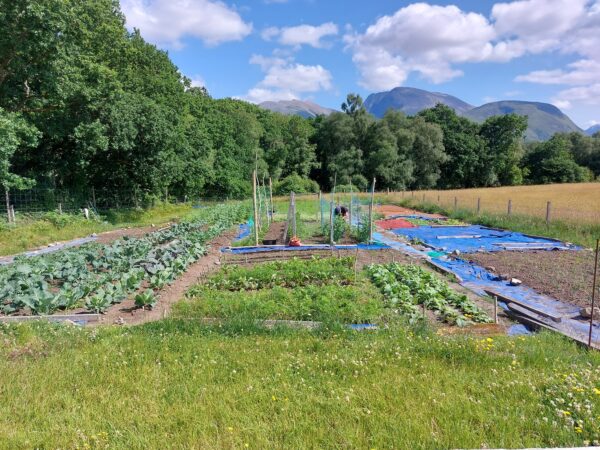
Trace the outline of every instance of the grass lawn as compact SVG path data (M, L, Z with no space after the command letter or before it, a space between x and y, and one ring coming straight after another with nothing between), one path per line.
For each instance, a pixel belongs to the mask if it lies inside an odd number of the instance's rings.
M599 357L556 335L546 334L526 338L506 337L485 341L466 338L442 338L399 326L374 332L265 330L202 326L190 321L166 320L134 328L107 328L91 330L45 325L23 325L2 328L3 344L0 362L0 448L11 448L117 448L394 448L419 449L579 445L599 434L597 421L580 432L567 420L579 414L574 406L560 401L579 403L584 411L584 399L591 399L593 418L600 414L597 391L600 382Z
M438 336L421 323L410 327L399 318L387 320L378 330L357 332L341 326L345 321L381 317L383 300L361 273L355 275L352 257L270 263L249 268L228 267L190 292L189 299L177 306L172 318L140 326L81 329L74 326L39 323L0 325L0 449L43 448L178 449L235 448L386 448L419 449L583 445L600 439L600 353L587 351L557 334L543 333L535 336L482 338ZM264 329L253 318L306 318L306 313L323 319L325 324L316 330ZM203 325L195 319L209 315L228 319L219 324Z
M153 224L158 225L172 220L190 218L197 212L190 204L163 204L146 210L121 210L111 211L104 216L97 220L86 220L82 217L72 215L52 216L55 220L42 219L24 223L19 223L14 227L6 225L0 228L0 255L10 255L58 241L63 241L86 236L93 233L98 233L126 227L147 226Z

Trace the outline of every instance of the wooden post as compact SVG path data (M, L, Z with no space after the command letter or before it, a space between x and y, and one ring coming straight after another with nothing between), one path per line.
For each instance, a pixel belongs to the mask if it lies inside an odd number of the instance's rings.
M96 188L92 187L92 203L95 211L96 209L97 211L96 198L95 193L95 189Z
M592 299L591 306L590 323L588 341L588 346L591 347L593 326L593 321L595 308L595 304L597 285L597 279L598 263L600 248L600 239L596 239L596 243L595 258L592 291Z
M547 202L546 215L546 223L548 227L550 222L551 216L551 202L549 201Z
M477 215L481 214L480 213L481 207L481 198L478 198L477 201Z
M318 216L320 216L321 228L323 228L324 222L323 218L322 203L322 191L320 190L318 194L319 207L318 210Z
M256 188L257 190L256 181L256 171L253 171L252 179L253 191L253 202L254 224L254 229L255 245L258 246L259 244L258 221L257 201L256 194L257 196Z
M376 180L374 177L373 180L371 194L371 199L369 209L369 244L371 244L373 240L373 221L372 217L374 202L374 195Z
M330 245L333 245L334 239L333 217L334 209L334 203L332 200L330 203Z
M16 218L15 214L14 205L11 205L10 207L10 211L13 223L16 223Z
M291 197L290 202L291 200L292 216L292 234L295 238L297 236L296 215L295 192L291 192Z
M437 203L440 204L440 195L438 195L437 198Z
M457 197L454 197L454 210L457 210L457 205L458 201Z
M270 197L270 208L271 220L275 219L274 218L274 211L273 198L272 185L272 181L271 177L269 177L269 181Z
M59 214L62 214L62 204L60 201L58 204L58 210Z
M352 187L351 185L350 191L350 195L349 214L349 218L350 230L352 229L352 225L353 207L353 198Z
M512 212L512 201L510 198L508 201L507 212L507 214L510 216Z
M494 296L494 323L497 324L498 324L498 315L497 311L498 305L498 301L497 296Z
M422 199L422 203L425 203L425 194L423 194Z
M10 207L10 201L9 190L7 189L5 189L5 198L7 214L8 223L12 223L12 219Z

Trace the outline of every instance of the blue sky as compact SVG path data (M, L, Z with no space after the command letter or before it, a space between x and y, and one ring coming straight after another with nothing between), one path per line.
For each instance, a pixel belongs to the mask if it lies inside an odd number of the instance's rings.
M358 92L365 98L370 93L388 90L396 86L408 86L452 94L474 105L505 99L513 99L548 102L558 106L583 129L600 122L600 0L524 0L500 2L470 0L434 3L387 0L223 0L120 0L129 26L139 28L147 40L166 50L182 72L198 85L205 85L213 97L236 97L255 102L297 98L338 109L348 92Z

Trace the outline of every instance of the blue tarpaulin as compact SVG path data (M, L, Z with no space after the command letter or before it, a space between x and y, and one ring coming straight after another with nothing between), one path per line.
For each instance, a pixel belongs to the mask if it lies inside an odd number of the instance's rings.
M225 253L240 254L260 253L286 251L300 251L329 250L333 248L335 250L381 250L391 248L383 243L375 243L373 244L341 245L330 246L325 244L321 245L305 245L297 247L289 246L273 246L251 247L231 247L223 248L221 251Z
M248 223L243 223L245 224L240 224L239 228L239 232L233 240L234 242L239 241L250 235L251 231L251 225Z
M417 240L434 249L449 252L457 250L464 253L483 251L489 252L511 250L563 250L576 249L575 246L565 244L559 241L547 238L535 237L512 231L494 229L476 225L468 226L446 226L442 227L422 226L415 228L407 228L391 230L395 234L403 236L411 240Z

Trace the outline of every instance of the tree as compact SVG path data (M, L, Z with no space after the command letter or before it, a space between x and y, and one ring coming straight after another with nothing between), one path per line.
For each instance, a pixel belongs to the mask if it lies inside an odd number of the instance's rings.
M574 160L570 152L570 142L566 136L560 134L556 134L548 141L541 143L537 143L530 148L530 152L526 155L525 164L529 172L528 179L531 183L540 184L589 181L592 175L589 169L579 166Z
M12 188L21 189L31 186L33 184L33 180L22 177L12 172L11 167L11 160L13 155L16 151L25 147L32 147L36 145L39 135L39 131L29 124L19 115L15 113L9 113L0 108L0 182L6 191Z
M486 146L487 159L492 166L496 181L492 184L509 185L522 184L523 178L519 165L523 155L523 149L522 144L525 131L527 128L527 117L514 114L507 114L505 115L489 117L481 126L479 134L484 139Z

